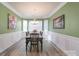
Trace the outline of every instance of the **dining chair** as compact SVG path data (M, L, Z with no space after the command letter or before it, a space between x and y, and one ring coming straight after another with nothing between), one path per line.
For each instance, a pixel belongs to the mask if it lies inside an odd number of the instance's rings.
M37 48L37 53L39 50L39 42L38 37L39 39L39 34L37 33L31 33L30 36L30 53L31 51L33 46L36 46Z
M30 33L29 32L25 32L26 36L26 43L25 41L26 45L26 54L27 52L27 48L30 38L28 37Z
M43 32L41 31L40 30L40 35L43 36Z
M29 34L29 32L26 32L26 36L30 35Z

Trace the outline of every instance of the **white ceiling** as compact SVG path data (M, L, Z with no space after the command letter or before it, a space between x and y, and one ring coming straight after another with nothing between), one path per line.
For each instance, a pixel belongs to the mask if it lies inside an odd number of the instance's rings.
M13 9L17 12L19 12L17 13L21 15L21 17L26 18L48 18L51 14L52 13L64 2L8 2L7 4Z

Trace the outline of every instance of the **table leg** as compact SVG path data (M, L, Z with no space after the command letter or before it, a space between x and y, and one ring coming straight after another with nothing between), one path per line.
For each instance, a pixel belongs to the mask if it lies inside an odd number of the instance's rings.
M37 52L39 52L39 42L37 42Z
M43 41L41 39L41 52L43 49Z
M26 40L26 55L27 53L27 46L29 42L30 41Z

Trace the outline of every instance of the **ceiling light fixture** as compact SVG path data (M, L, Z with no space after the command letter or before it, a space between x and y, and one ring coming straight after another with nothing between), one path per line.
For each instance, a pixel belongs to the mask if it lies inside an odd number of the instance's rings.
M39 22L39 20L38 22L35 18L31 23L34 25L38 24Z

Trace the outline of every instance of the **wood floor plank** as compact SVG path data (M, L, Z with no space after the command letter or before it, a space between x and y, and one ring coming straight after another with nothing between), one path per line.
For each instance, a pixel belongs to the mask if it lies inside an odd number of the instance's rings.
M27 55L26 53L25 40L26 39L23 39L17 43L17 45L12 48L6 53L5 52L5 56L61 56L60 52L59 54L58 51L54 48L56 47L53 47L52 43L47 41L47 40L44 39L43 42L43 49L42 53L40 49L38 53L36 49L37 48L32 48L34 49L30 52L29 48L28 46Z

